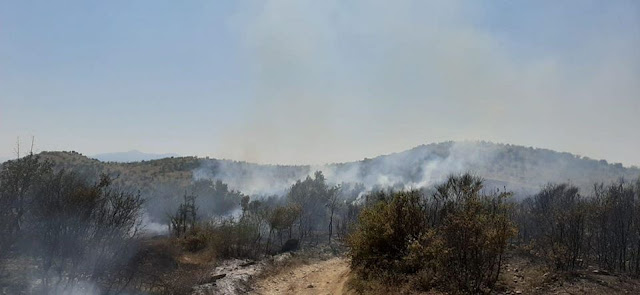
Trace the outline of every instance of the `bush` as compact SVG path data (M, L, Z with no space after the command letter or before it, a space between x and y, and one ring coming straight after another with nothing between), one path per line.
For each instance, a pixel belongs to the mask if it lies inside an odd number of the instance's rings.
M418 191L400 192L379 198L379 202L364 209L360 216L357 227L348 240L351 250L352 265L358 274L366 278L376 278L392 284L412 282L418 288L426 290L434 288L450 291L459 291L476 294L490 291L498 278L503 253L508 239L516 233L508 217L507 207L503 200L511 194L505 193L497 193L489 195L480 194L482 182L479 178L466 174L458 177L453 176L445 183L436 188L436 193L430 198L426 198Z
M241 221L236 221L232 219L223 219L218 221L204 222L197 224L190 230L178 239L180 246L186 251L192 252L207 251L216 258L256 258L261 252L260 243L260 237L251 224Z
M427 226L426 213L419 192L415 191L397 193L388 201L382 201L364 210L359 217L359 222L355 231L348 240L351 250L352 264L363 269L378 268L388 271L404 273L411 273L416 271L411 262L404 259L409 253L409 247L416 240L420 238Z
M140 213L143 202L139 194L125 191L114 186L111 179L104 175L96 182L83 175L63 170L54 171L50 163L43 161L37 156L32 154L3 164L0 173L0 256L9 255L28 258L37 266L37 271L32 275L41 280L33 286L34 290L53 293L69 293L77 287L83 287L85 281L91 281L97 288L109 286L104 293L126 287L130 282L132 274L126 266L129 258L135 254L136 240L140 222Z
M205 235L201 234L193 234L183 238L181 241L182 247L187 251L192 252L196 252L206 248L207 244L207 238Z
M125 285L130 277L122 278L117 275L134 252L142 200L137 194L121 191L112 187L110 178L103 176L97 184L91 184L78 175L61 171L44 180L37 193L38 197L31 207L27 239L31 247L32 253L40 263L39 269L43 278L42 286L45 290L49 288L58 288L63 278L69 282L83 278L90 278L95 282L112 285L117 281L124 279L121 283ZM55 285L50 285L55 281Z

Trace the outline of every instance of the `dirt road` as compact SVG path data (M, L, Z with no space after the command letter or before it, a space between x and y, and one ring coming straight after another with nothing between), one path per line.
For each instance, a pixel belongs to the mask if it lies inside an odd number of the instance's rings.
M343 258L333 258L331 259L311 264L298 266L291 269L285 270L273 276L268 277L258 282L255 289L255 294L267 295L284 294L350 294L347 289L346 284L349 274L349 264L347 260Z

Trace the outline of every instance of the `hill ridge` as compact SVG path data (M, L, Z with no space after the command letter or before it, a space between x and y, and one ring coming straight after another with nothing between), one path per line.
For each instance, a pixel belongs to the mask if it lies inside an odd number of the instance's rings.
M565 152L558 152L548 149L478 141L447 142L420 145L407 150L357 161L319 165L293 165L259 164L249 162L224 159L191 157L177 157L125 163L103 162L88 157L76 152L42 152L41 155L55 163L57 167L76 170L85 173L112 173L125 178L134 186L151 187L155 184L166 182L190 183L195 179L219 179L236 189L249 194L280 194L294 182L311 174L316 170L322 170L329 180L335 183L361 183L368 188L380 187L413 188L427 186L452 173L472 172L487 179L490 187L506 186L511 190L524 193L538 189L546 183L570 181L584 189L589 189L594 182L607 182L622 178L633 180L640 175L638 167L626 167L619 163L609 163L605 160L597 160Z

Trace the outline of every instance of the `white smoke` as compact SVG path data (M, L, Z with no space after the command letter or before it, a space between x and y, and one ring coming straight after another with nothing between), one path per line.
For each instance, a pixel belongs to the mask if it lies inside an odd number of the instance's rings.
M149 213L145 211L141 216L140 223L141 224L140 229L142 233L152 235L163 235L169 232L168 224L165 224L154 221L150 218Z
M229 161L205 160L201 166L193 171L193 178L198 179L216 179L228 184L233 189L238 190L246 194L259 196L282 195L297 181L313 175L316 171L321 171L330 184L357 183L364 185L366 190L391 187L408 189L428 187L441 181L451 174L470 172L477 167L482 167L494 158L495 148L487 147L483 149L483 145L472 142L458 142L421 146L415 149L408 151L356 162L308 166L286 166L260 165Z
M636 151L640 137L631 135L640 124L639 53L640 38L636 2L607 2L607 13L593 13L597 1L580 5L545 3L536 3L537 10L520 9L506 22L497 27L489 26L497 21L491 15L502 11L478 1L395 1L373 0L338 1L272 0L241 8L232 23L242 41L244 57L251 70L251 84L255 97L243 111L244 121L229 128L214 154L224 157L262 163L319 163L345 161L388 153L429 141L474 139L509 142L567 150L628 163L640 163ZM511 36L523 26L533 36ZM541 6L555 13L541 13ZM381 177L380 182L395 180Z

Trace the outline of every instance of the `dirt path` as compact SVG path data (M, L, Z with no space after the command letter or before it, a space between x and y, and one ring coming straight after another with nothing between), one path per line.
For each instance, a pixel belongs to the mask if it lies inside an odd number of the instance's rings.
M292 269L286 270L257 282L255 293L263 295L288 294L349 294L346 285L349 273L349 262L344 258L334 258L311 264L298 266Z

